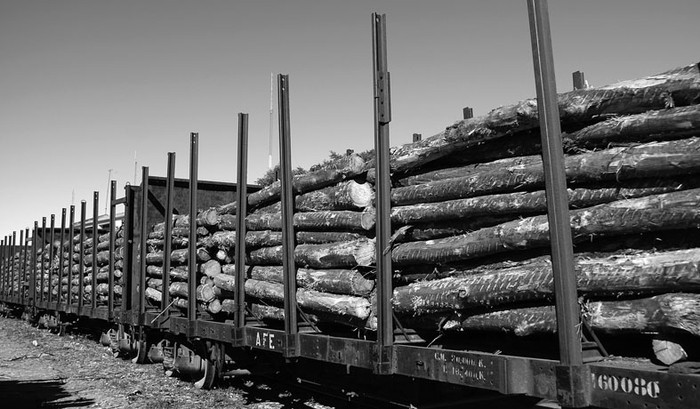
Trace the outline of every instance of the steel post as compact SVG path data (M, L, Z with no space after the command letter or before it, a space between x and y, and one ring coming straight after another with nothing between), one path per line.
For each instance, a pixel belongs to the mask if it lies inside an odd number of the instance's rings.
M298 333L296 290L296 266L294 256L294 252L296 245L296 240L293 223L294 211L294 195L291 159L291 141L289 99L289 75L278 74L278 85L279 139L281 182L281 192L282 242L283 265L284 275L284 290L285 334L287 339L285 347L284 356L288 358L300 356L296 340Z
M576 279L574 270L573 251L563 150L562 146L559 114L549 20L546 0L528 0L528 7L537 93L542 145L542 153L545 176L546 197L548 209L553 270L561 363L565 365L581 365L582 359L580 337L577 331L579 320L579 307L577 302Z
M75 221L75 206L71 205L69 209L69 224L68 251L67 249L69 255L68 260L68 275L67 296L66 303L67 309L72 303L73 296L72 295L72 290L73 268L74 264L73 255L73 238L75 235L75 231L74 227Z
M374 94L374 137L376 172L376 248L377 280L377 337L378 357L375 372L382 374L390 374L392 370L390 352L394 342L393 327L393 314L391 302L392 292L392 269L390 241L391 232L390 213L391 209L390 200L390 163L389 152L390 148L389 125L391 118L390 87L390 75L387 69L386 16L382 14L372 13L373 64Z
M110 194L109 198L110 202L110 208L109 239L109 259L108 282L108 315L110 319L113 317L114 305L114 286L115 282L114 278L115 264L115 249L116 233L115 229L116 219L116 206L115 202L116 198L116 181L112 180L110 182Z
M97 248L99 240L98 226L99 210L99 191L93 191L93 198L92 239L93 237L91 259L92 263L91 276L91 306L93 309L97 307L97 275L99 271L97 263Z
M54 264L54 251L55 229L55 214L51 214L50 219L49 249L49 262L47 282L47 292L48 290L47 298L47 302L50 304L52 301L52 279Z
M247 213L247 171L248 149L248 114L242 113L238 113L238 144L236 200L236 256L235 263L236 267L235 296L237 307L235 322L238 328L245 326L246 309L244 284L245 276L245 239L246 231L245 220Z
M165 225L164 236L164 246L162 280L162 292L161 305L165 312L166 316L169 315L170 295L169 296L170 276L170 271L172 244L173 211L174 189L176 152L168 152L167 170L166 191Z
M189 191L190 195L189 206L189 242L188 265L188 304L187 317L190 323L189 328L193 330L195 321L197 317L196 302L196 292L197 280L196 282L197 254L196 242L197 236L197 207L198 171L198 133L191 133L190 147L189 180Z
M150 188L149 185L149 168L145 166L142 169L141 200L140 207L140 236L139 253L140 255L138 289L139 296L138 299L138 307L139 317L143 317L146 309L145 289L146 283L146 271L147 267L146 260L147 249L148 219L148 196Z
M62 298L62 288L63 290L62 281L64 272L65 264L65 236L67 209L62 207L61 218L61 234L60 232L59 263L58 286L57 305L60 305Z
M38 222L35 220L34 225L32 240L32 256L30 278L29 282L30 288L29 292L30 296L31 306L34 307L36 302L36 280L37 268L38 234Z
M79 310L83 308L84 302L84 282L85 270L84 266L85 236L86 212L86 200L81 201L80 232L79 246L78 287L79 288L78 295L78 306Z
M39 301L44 302L44 270L45 272L46 244L45 236L46 230L46 217L42 217L41 238L41 243L40 272L41 276L40 277L40 286Z
M24 253L23 258L22 267L21 280L19 284L20 294L20 302L24 305L26 305L27 292L25 290L27 279L27 268L29 248L30 237L28 227L25 230L25 240L23 244Z

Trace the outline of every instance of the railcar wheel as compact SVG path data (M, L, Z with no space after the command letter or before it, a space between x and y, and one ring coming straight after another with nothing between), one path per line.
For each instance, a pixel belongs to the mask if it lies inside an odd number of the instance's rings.
M203 376L193 384L199 389L209 390L215 385L221 372L223 360L223 347L218 343L202 343L199 349L202 359Z
M134 359L132 357L132 363L143 364L148 363L148 344L144 335L143 339L139 339L135 341L136 350Z

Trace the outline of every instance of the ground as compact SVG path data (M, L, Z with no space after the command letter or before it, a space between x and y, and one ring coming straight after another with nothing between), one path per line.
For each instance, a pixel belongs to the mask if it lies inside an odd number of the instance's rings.
M290 392L283 387L270 385L251 378L228 380L225 386L208 391L196 389L191 383L164 376L161 365L138 365L112 356L109 347L103 347L95 340L83 334L73 333L61 336L33 327L27 322L16 319L0 317L0 407L7 408L135 408L159 409L164 408L244 408L248 409L287 408L330 408L315 401L312 396L296 391Z

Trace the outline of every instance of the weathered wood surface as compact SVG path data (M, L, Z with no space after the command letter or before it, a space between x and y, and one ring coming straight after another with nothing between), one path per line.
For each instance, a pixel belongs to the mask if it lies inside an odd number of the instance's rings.
M700 173L700 138L689 138L680 140L644 144L635 146L614 148L565 157L565 170L568 182L573 184L615 182L633 179L670 177ZM532 163L527 165L515 166L474 173L464 177L459 177L392 189L391 196L393 205L402 205L441 201L520 190L536 190L544 187L544 171L541 164Z
M588 321L594 331L604 333L634 333L657 332L663 333L682 331L700 337L700 294L674 293L645 298L629 300L588 302L583 307L583 315ZM493 312L465 317L454 316L448 319L434 317L433 323L442 322L442 329L448 331L482 330L513 333L520 336L524 336L539 333L552 333L556 331L556 318L554 306L542 306ZM415 323L426 324L429 320L419 321Z
M356 241L330 243L326 244L301 244L295 247L295 261L297 266L322 269L333 268L353 268L357 266L368 266L374 263L375 258L374 253L375 244L373 240L354 240ZM252 250L248 255L247 264L254 265L282 265L282 246L276 246Z
M186 266L178 266L171 268L169 276L171 281L184 281L188 279L188 270ZM146 270L147 276L158 278L162 278L163 274L162 266L148 265Z
M159 223L154 226L152 231L148 233L148 238L155 239L164 239L164 223ZM171 233L172 237L189 237L189 227L173 227ZM197 236L200 237L205 236L209 234L209 230L205 227L199 226L196 230Z
M504 193L431 203L424 203L402 206L394 206L391 210L391 223L406 224L447 221L456 219L479 218L486 216L496 217L505 215L522 216L545 213L547 211L545 191ZM693 188L700 186L700 178L686 178L688 179L634 180L621 186L602 188L576 188L567 190L570 208L583 208L624 199L635 198Z
M592 236L620 235L694 227L700 226L700 188L683 191L624 200L571 211L570 220L574 242L586 241ZM395 244L392 253L392 260L397 265L428 264L454 262L510 251L536 248L549 245L549 230L547 215L528 217L477 230L471 233L442 239Z
M510 304L552 301L554 294L553 274L549 257L541 257L512 267L474 274L469 271L452 273L466 276L419 282L394 289L392 302L396 313L419 315L444 311L469 309ZM605 257L576 257L575 270L578 292L588 298L634 296L685 291L700 291L700 249L690 249L655 253L643 252Z
M667 339L662 339L656 338L652 340L652 348L657 359L665 365L671 365L677 362L685 360L689 356L681 344Z
M563 124L581 123L585 124L610 115L637 114L654 109L662 109L668 107L671 103L676 106L693 105L700 97L700 73L697 63L638 80L626 81L599 88L590 88L559 94L558 99L560 117ZM453 152L462 150L484 142L497 139L518 132L539 127L536 99L529 99L515 104L496 108L483 116L459 121L438 134L423 140L392 149L391 158L391 170L401 172L421 166L445 156Z
M348 241L362 239L368 237L366 233L350 232L322 231L295 231L296 239L298 244L321 244ZM262 230L258 231L246 231L246 249L248 250L263 247L277 246L282 244L282 231ZM215 233L211 236L203 241L203 245L209 248L216 247L230 252L235 246L235 231L221 231Z
M369 317L371 310L371 304L366 298L353 296L325 293L301 288L297 290L296 298L298 303L301 308L315 314L323 314L335 316L340 319L347 318L347 320L365 320ZM249 279L245 283L246 296L269 303L279 305L283 304L284 294L284 286L280 283L273 283Z
M171 265L182 265L187 263L189 256L189 249L176 249L171 252ZM162 265L164 257L163 251L158 251L154 252L150 252L146 254L146 265ZM207 251L202 248L197 248L197 262L205 262L211 259L211 257Z
M324 188L342 181L354 178L364 172L364 161L357 155L350 155L336 162L333 167L295 176L293 178L293 189L295 194L300 194ZM271 203L280 200L281 188L281 184L279 180L256 192L252 193L248 196L248 205L252 207L257 207Z
M614 142L648 142L684 138L700 135L700 104L682 107L649 111L640 114L624 116L617 116L589 126L574 132L562 134L565 150L572 151L579 150L583 148L600 148ZM485 172L500 168L507 168L537 163L541 164L540 155L509 157L485 163L481 161L466 166L443 168L430 171L426 171L403 178L398 181L401 186L414 185L457 177L464 177L477 172ZM509 147L504 147L502 151L507 151Z
M656 110L651 110L640 114L624 116L617 116L596 124L591 125L574 132L562 134L564 145L568 147L587 148L593 148L616 142L638 141L657 141L694 136L700 134L700 104Z
M294 227L297 229L311 231L319 230L338 231L366 231L374 228L375 220L375 212L371 209L363 211L350 211L346 210L309 212L295 213L293 219ZM282 230L282 225L281 213L258 213L256 212L246 217L246 228L249 230Z
M360 210L372 205L373 192L372 187L366 183L358 183L353 180L349 180L332 186L300 195L295 198L295 206L297 211L304 212L309 212L325 210Z
M299 287L324 292L339 294L361 296L367 297L373 290L375 286L375 282L373 278L368 278L363 274L356 270L340 269L316 269L298 268L297 273L296 282ZM250 269L250 278L255 280L280 283L283 283L284 269L280 266L256 266Z

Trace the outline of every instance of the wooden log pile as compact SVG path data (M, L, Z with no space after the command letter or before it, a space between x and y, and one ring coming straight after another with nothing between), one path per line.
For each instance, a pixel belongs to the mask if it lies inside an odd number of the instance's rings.
M575 270L583 316L596 331L673 334L679 331L700 336L697 304L700 299L700 243L697 230L700 225L700 104L700 71L696 64L642 79L559 94L559 101L572 232L576 251ZM548 255L550 245L542 161L539 155L539 132L535 99L495 109L484 116L461 121L431 138L393 149L391 159L394 183L391 215L395 236L392 254L396 279L393 298L394 310L406 326L445 332L506 331L521 335L554 331L552 267Z

